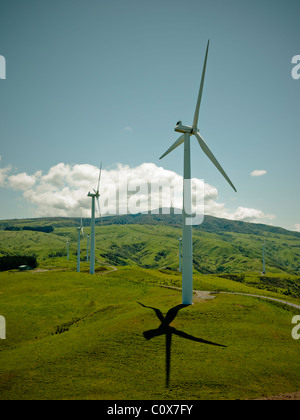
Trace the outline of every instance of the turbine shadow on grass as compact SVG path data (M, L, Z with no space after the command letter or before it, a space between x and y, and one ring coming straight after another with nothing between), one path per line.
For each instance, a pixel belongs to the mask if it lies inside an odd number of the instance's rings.
M170 309L164 317L162 313L159 309L147 306L139 302L136 302L145 308L152 309L155 313L161 324L157 329L153 329L143 332L143 337L147 340L163 335L167 336L166 337L166 388L169 388L170 380L171 356L171 343L173 334L189 340L205 344L223 347L227 347L226 346L209 341L199 338L193 336L184 332L180 331L175 328L170 326L171 322L175 319L178 313L181 309L191 305L187 305L181 304L176 306Z

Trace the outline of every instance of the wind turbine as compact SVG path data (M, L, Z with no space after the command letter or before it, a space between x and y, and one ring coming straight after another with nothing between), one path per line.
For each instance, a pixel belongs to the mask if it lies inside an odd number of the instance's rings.
M86 259L88 263L89 260L89 240L90 236L88 235L86 235L87 241L87 256Z
M179 270L181 273L182 269L182 250L181 252L182 244L182 239L181 237L178 239L179 243Z
M265 275L266 274L265 265L265 245L266 245L264 240L263 249L263 273L261 274Z
M67 245L67 259L69 262L69 243L70 243L68 238L66 243Z
M94 193L89 192L87 196L92 198L91 215L91 228L90 237L91 241L90 248L90 274L94 274L95 272L95 199L97 199L98 210L100 215L99 191L101 174L102 168L102 164L101 162L98 181L97 188L97 192L94 188Z
M194 135L203 151L224 177L233 189L236 191L236 189L227 175L201 136L198 129L198 119L204 83L209 46L209 42L208 40L201 81L192 126L184 126L181 121L178 122L174 130L182 134L175 142L160 158L160 160L184 142L184 170L183 193L183 223L182 264L182 304L193 304L193 259L192 236L192 230L191 209L192 205L191 194L191 175L190 152L190 137Z
M78 232L78 240L77 257L77 272L80 272L80 244L81 234L84 235L83 230L82 219L82 215L81 217L81 226L76 228Z

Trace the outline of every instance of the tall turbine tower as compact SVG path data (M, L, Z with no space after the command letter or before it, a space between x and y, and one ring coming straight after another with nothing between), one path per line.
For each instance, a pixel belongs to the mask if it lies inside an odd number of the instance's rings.
M177 240L179 240L179 272L183 271L182 270L181 265L182 267L182 250L181 252L182 244L182 239L181 237Z
M101 164L99 174L97 189L97 192L94 188L94 193L88 193L88 197L92 197L91 216L91 223L90 242L90 274L94 274L95 272L95 199L97 199L98 210L100 215L99 191L101 174L102 166L102 162Z
M70 243L68 238L66 243L67 245L67 261L69 261L69 243Z
M191 176L190 153L190 138L193 134L197 139L201 148L207 156L220 172L235 191L237 191L227 175L201 136L198 129L198 121L201 99L203 90L209 46L209 41L208 41L202 75L195 112L192 126L184 126L180 120L175 127L176 132L183 133L175 142L160 158L161 159L184 142L184 170L183 193L183 225L182 260L182 303L188 305L193 303L193 260L192 237L192 221L190 216L191 214L192 203L191 196Z
M76 228L78 232L78 240L77 257L77 272L80 272L80 246L81 234L84 235L83 231L82 218L81 216L81 226Z
M89 237L91 236L87 235L86 234L87 240L87 255L86 260L88 263L89 259Z
M266 274L265 265L265 245L266 245L264 240L263 249L263 273L261 274L265 275Z

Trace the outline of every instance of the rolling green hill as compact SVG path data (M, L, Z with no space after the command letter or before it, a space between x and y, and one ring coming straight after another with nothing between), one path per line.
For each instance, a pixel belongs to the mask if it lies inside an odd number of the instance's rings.
M73 400L90 399L114 400L149 399L169 400L210 399L248 399L300 390L299 342L291 337L293 317L299 310L280 303L254 297L216 292L244 293L271 297L300 305L300 235L283 229L206 217L204 223L193 230L194 250L194 290L214 291L215 298L205 300L195 294L195 304L188 307L178 307L180 300L181 275L178 271L178 239L181 234L180 215L138 215L106 218L96 228L96 275L89 275L86 259L86 237L81 240L81 273L76 273L77 227L80 223L79 219L52 218L2 221L0 225L0 255L36 255L39 265L39 270L24 272L13 270L0 273L0 314L5 317L7 325L6 340L0 340L0 400L65 399ZM159 310L165 316L169 311L178 313L168 329L160 327ZM261 276L263 240L267 242L267 276ZM70 240L70 261L66 257L66 238ZM90 232L88 219L83 219L85 234ZM172 339L166 337L171 331Z
M175 284L180 277L179 273L121 266L118 270L92 276L88 274L53 270L41 272L0 272L1 315L5 316L7 324L6 340L0 340L0 400L81 400L94 399L111 400L152 399L156 400L225 399L248 399L300 390L299 343L291 338L292 318L297 311L273 302L246 296L219 294L214 299L198 301L189 307L179 308L180 295L178 291L160 287L159 284ZM212 275L195 274L195 286L201 290L216 288L236 292L257 292L256 288ZM169 310L176 315L171 324L172 339L166 348L166 329L159 328L161 323L157 316L158 310L165 316ZM169 374L169 387L165 386Z
M220 219L210 216L206 216L202 224L193 228L194 254L194 271L204 273L238 273L253 272L260 273L262 269L262 243L266 240L266 268L269 273L287 273L300 276L300 233L262 224L256 224ZM172 214L168 215L136 214L138 215L110 216L97 220L96 235L96 254L99 263L121 266L131 265L147 268L167 268L175 270L178 268L178 239L181 235L181 215ZM18 254L35 255L40 265L51 264L51 260L66 257L66 241L68 237L71 242L70 249L70 261L76 260L77 244L77 232L75 228L80 225L80 219L70 218L45 218L41 219L7 220L0 222L0 255L14 255ZM81 244L81 260L85 259L87 242L85 237ZM90 233L89 219L83 219L86 234ZM53 228L52 232L35 231L37 229L49 229L49 226Z

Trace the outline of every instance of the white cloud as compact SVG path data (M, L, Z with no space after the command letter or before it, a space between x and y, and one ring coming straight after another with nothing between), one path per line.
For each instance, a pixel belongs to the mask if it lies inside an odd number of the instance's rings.
M268 172L265 170L253 170L255 171L251 172L251 176L258 177L265 175Z
M236 211L234 213L231 218L235 220L238 220L252 222L258 222L263 219L273 220L276 216L271 214L266 214L260 210L256 209L242 207L238 207Z
M294 226L294 230L298 232L300 232L300 224L295 224Z
M33 186L36 182L36 178L33 174L33 176L27 175L27 173L21 173L19 174L10 176L8 179L10 187L14 189L15 190L25 190L33 187Z
M211 215L216 217L223 218L231 220L236 220L255 223L263 223L268 224L270 220L276 219L276 216L272 214L267 214L260 210L259 209L247 208L239 206L236 210L230 210L226 208L225 203L219 203L214 200L207 202L205 199L205 214Z
M182 208L182 188L183 180L181 175L151 163L144 163L134 168L121 164L117 164L116 168L102 169L100 190L101 215L121 213L119 214L143 212L161 207L168 207ZM81 164L73 165L60 163L50 168L46 175L39 171L31 175L23 173L7 177L8 168L0 169L0 186L6 184L7 178L10 186L16 190L21 190L25 199L37 207L35 216L41 217L52 216L80 216L81 210L84 217L90 217L91 199L87 197L87 193L97 187L99 168L88 164ZM242 207L232 210L227 209L225 203L218 203L218 192L216 188L198 179L193 179L192 198L198 213L203 212L203 203L206 214L229 219L264 223L273 219L275 215L265 214L262 210Z
M7 178L8 174L7 176L8 172L12 169L10 168L12 167L8 166L4 168L0 168L0 187L5 187L6 185Z

